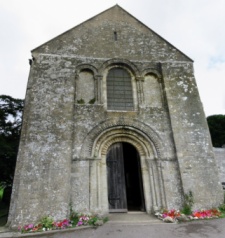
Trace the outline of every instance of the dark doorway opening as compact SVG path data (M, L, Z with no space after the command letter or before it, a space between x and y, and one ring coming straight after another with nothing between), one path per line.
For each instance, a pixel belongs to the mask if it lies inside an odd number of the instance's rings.
M110 212L118 212L137 211L145 211L145 204L144 199L142 178L141 173L140 158L138 153L135 147L128 143L120 142L112 145L109 150L107 156L107 166L108 188L108 192L109 208Z
M127 206L129 211L145 211L144 199L143 192L143 186L141 172L140 160L139 155L135 147L128 143L123 143L124 163L125 176L126 186L127 202Z

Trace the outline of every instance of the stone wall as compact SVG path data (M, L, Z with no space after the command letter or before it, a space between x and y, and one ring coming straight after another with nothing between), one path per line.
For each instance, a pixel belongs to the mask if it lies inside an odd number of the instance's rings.
M221 182L225 182L225 148L213 148L217 164L219 170L219 174L220 180Z

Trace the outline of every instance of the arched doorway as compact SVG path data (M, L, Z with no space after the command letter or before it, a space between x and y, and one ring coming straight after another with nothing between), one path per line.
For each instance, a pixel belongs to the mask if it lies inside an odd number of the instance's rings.
M140 167L139 169L140 177L143 181L143 188L144 198L142 204L145 209L144 210L149 214L161 207L167 207L163 182L161 160L158 158L161 158L163 154L163 149L161 140L157 133L150 127L145 125L136 120L124 117L120 126L114 119L110 119L97 126L90 132L83 145L81 151L81 158L94 158L89 160L89 170L84 170L89 172L90 180L89 184L90 200L90 210L107 214L110 211L108 197L108 186L107 179L108 175L107 156L109 153L111 146L117 143L128 144L131 146L137 154ZM131 206L127 207L126 204L125 211L132 210ZM124 159L129 158L129 153Z
M108 151L106 160L107 164L107 171L108 193L109 211L112 212L142 211L145 211L145 206L142 179L140 161L139 155L135 147L129 143L121 142L117 142L110 146Z

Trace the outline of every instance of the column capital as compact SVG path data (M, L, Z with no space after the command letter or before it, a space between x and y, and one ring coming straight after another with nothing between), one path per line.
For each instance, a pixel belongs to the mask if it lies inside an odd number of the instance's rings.
M140 76L137 76L136 79L138 81L144 81L144 77Z
M102 80L103 76L99 74L98 74L93 77L97 80Z

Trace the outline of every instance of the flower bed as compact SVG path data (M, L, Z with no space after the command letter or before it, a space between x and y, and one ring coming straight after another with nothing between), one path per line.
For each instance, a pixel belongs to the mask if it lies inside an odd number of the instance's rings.
M157 217L165 222L173 222L186 221L202 219L220 218L223 214L222 213L219 209L211 209L207 210L201 209L203 210L197 210L193 212L192 213L191 215L187 215L183 214L178 210L173 209L171 210L163 210L162 212L158 212L155 214Z
M73 228L75 227L88 225L99 226L103 224L103 223L107 221L107 217L102 217L98 215L86 214L76 213L72 213L70 219L66 219L59 221L54 221L54 219L50 216L46 216L41 219L37 224L28 224L18 227L18 229L21 233L36 232L40 232L52 230L56 230L69 228Z

